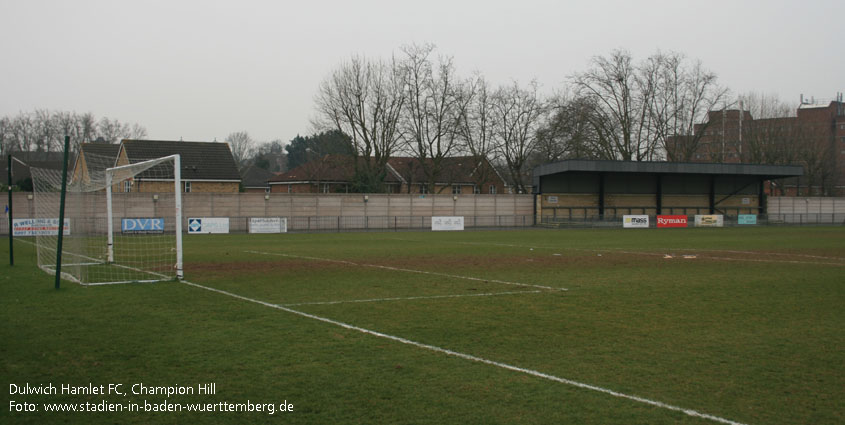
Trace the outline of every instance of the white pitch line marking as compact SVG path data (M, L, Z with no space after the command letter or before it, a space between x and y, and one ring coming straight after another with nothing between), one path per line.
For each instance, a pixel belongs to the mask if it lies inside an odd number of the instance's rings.
M568 291L568 288L556 288L547 286L506 281L491 279L487 279L433 272L393 267L374 264L358 263L350 261L298 255L279 253L264 252L258 251L244 251L244 252L263 255L280 256L284 257L305 259L337 263L357 266L377 268L387 270L423 274L453 278L461 279L484 282L497 283L516 286L527 287L531 287L545 290L558 291Z
M239 295L226 291L182 280L181 282L187 285L276 309L297 315L373 336L390 340L439 353L528 375L584 389L590 390L656 407L681 413L693 417L701 418L729 425L744 425L742 423L690 409L680 407L658 401L623 393L597 386L559 377L534 370L520 367L438 347L383 333L359 327L342 322L292 309L287 307L258 300Z
M536 290L534 291L515 291L491 293L467 294L442 295L434 296L424 296L402 297L370 299L348 300L313 302L308 302L285 304L281 305L288 307L292 306L313 305L330 305L346 303L363 303L372 302L395 301L431 299L450 298L473 297L484 297L506 295L525 294L540 293L545 291Z

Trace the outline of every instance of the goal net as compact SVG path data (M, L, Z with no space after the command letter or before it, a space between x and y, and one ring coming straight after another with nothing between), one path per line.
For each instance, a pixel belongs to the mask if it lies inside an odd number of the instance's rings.
M73 170L68 172L60 272L63 278L85 285L97 285L136 282L150 282L182 278L182 238L180 158L176 155L114 167L114 157L87 154L81 154ZM35 212L30 228L36 239L38 264L41 269L55 275L58 262L58 235L62 176L60 171L32 168Z

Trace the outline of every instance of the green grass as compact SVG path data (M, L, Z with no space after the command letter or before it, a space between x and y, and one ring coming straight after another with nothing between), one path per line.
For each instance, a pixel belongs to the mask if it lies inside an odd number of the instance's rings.
M366 329L744 423L844 423L845 414L845 228L782 228L519 231L432 233L406 232L382 233L251 235L198 235L185 238L186 279L194 283ZM137 284L86 288L67 282L56 292L51 277L36 269L32 246L16 242L16 266L0 265L0 347L2 384L100 384L191 385L215 381L217 395L171 396L169 402L293 403L291 413L25 413L9 412L9 400L34 402L164 401L163 396L9 396L0 410L2 423L479 423L594 423L598 424L715 423L708 420L366 334L277 309L179 283ZM564 288L568 291L540 290L504 282ZM414 299L318 304L313 303L386 298ZM4 244L0 256L8 258L8 244ZM491 296L472 295L525 291Z

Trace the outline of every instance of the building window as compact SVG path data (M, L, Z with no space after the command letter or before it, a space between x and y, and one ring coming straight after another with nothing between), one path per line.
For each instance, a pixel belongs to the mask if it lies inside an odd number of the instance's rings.
M323 184L322 187L322 193L329 193L329 184Z
M425 184L420 184L419 194L427 194L428 192L428 186Z
M476 185L474 185L473 188L473 194L480 194L481 192L480 186Z
M289 184L287 186L287 193L292 193L292 186L293 185Z
M489 188L489 194L496 194L496 186L494 185L490 185Z
M452 188L452 194L455 195L461 194L461 186L459 185L453 185Z
M132 181L128 180L125 180L123 186L123 192L124 192L128 193L131 192Z
M185 181L184 184L184 192L187 193L191 193L191 182L189 181Z

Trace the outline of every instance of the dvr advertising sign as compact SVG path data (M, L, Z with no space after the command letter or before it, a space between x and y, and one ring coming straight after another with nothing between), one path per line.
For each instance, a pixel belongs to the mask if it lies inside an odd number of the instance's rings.
M127 234L148 234L163 233L164 229L164 218L124 218L121 222L121 232Z
M687 219L687 215L657 215L657 227L659 228L688 227Z

